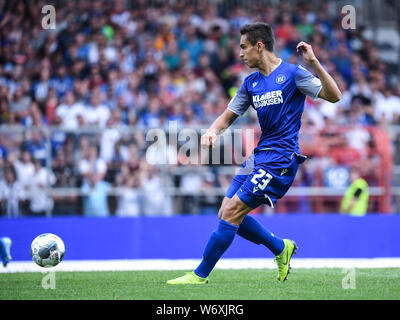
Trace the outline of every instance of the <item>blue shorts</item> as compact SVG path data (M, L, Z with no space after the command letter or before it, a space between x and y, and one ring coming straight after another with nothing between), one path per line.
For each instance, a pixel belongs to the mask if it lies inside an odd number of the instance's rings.
M236 193L240 200L250 207L255 208L263 204L267 204L273 208L277 200L284 196L294 181L299 165L305 161L306 157L296 153L292 153L291 156L286 156L274 150L262 150L254 153L247 159L233 179L226 193L226 197L232 198Z

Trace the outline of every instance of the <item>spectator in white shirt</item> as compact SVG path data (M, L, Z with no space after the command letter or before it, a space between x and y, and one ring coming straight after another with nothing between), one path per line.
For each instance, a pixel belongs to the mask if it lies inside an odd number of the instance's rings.
M17 179L15 170L13 166L7 166L5 170L5 180L0 182L0 199L2 206L3 212L6 216L11 217L18 217L21 213L20 207L21 203L25 198L25 193L21 184Z
M149 164L145 161L141 161L140 175L141 187L143 191L143 205L144 215L149 216L168 216L172 215L173 211L173 206L171 197L167 194L166 189L167 185L165 180L163 179L158 171L157 167Z
M56 182L56 178L52 171L42 166L40 160L34 160L35 169L35 173L31 180L30 189L30 210L32 214L38 215L42 215L46 214L47 210L52 210L54 203L52 197L48 193L48 188Z
M143 214L142 202L141 193L139 189L140 184L137 175L130 175L124 179L124 185L119 188L118 197L118 202L117 206L116 215L122 217L129 217L138 216Z
M30 186L32 177L35 175L35 167L33 162L31 153L27 150L23 150L21 156L21 160L17 159L13 162L14 167L16 171L17 179L21 184L24 190L24 191L28 191L29 187Z
M87 178L90 174L94 174L98 175L97 180L103 180L105 176L107 169L107 165L105 161L99 157L98 146L96 145L91 145L89 148L89 153L88 157L82 158L78 163L78 171L83 177Z
M92 95L90 99L90 104L85 107L85 111L84 115L85 123L90 126L94 126L105 127L109 118L110 118L111 113L109 109L106 105L102 104L103 99L103 95L99 89L94 89Z
M119 109L114 109L111 113L111 115L107 123L107 127L102 132L100 140L100 157L107 162L110 162L113 157L114 153L114 146L117 141L121 138L121 133L123 125L121 121L121 113Z
M378 121L383 124L394 124L398 121L400 113L400 98L392 94L390 88L385 88L382 95L376 95L375 108L375 116Z
M64 102L56 108L56 115L60 120L60 124L63 128L67 129L72 130L79 128L79 117L84 115L85 110L83 105L80 103L75 101L75 96L72 91L68 91L65 96Z

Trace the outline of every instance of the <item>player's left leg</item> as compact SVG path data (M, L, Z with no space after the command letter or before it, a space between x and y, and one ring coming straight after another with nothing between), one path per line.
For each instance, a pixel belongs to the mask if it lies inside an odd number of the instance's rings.
M224 206L220 212L220 220L218 226L211 235L205 248L202 261L196 269L192 272L188 273L181 277L167 281L167 284L202 284L208 282L208 277L218 261L231 244L244 217L253 209L244 203L235 195L232 199L225 200Z
M282 253L285 246L283 239L280 238L271 232L266 228L251 215L246 215L243 219L238 229L237 234L245 239L258 245L261 244L267 248L276 256ZM218 214L219 219L221 219L223 210L225 206L229 201L230 197L225 197L222 202L221 207Z
M283 239L282 239L271 232L253 217L248 214L243 220L238 230L237 234L245 239L254 243L258 245L261 244L267 248L276 256L282 253L285 245Z
M276 236L268 230L255 219L251 216L247 215L242 222L237 233L244 238L256 244L262 244L271 250L275 257L278 269L278 280L281 282L285 281L290 271L290 261L292 256L296 251L297 247L293 240L287 239L282 239ZM236 194L242 201L255 208L259 205L263 198L254 196L254 193L248 190L244 184ZM272 206L276 200L271 194L271 198L268 196L269 202Z
M238 229L237 234L245 239L258 245L261 244L270 250L275 256L279 255L283 252L285 245L284 241L282 239L271 232L252 216L247 214L243 219ZM228 202L230 198L226 196L223 200L221 207L218 214L219 219L221 219L223 210Z

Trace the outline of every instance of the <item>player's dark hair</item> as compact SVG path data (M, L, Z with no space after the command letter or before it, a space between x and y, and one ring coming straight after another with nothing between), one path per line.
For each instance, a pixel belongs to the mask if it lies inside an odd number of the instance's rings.
M247 24L241 27L240 31L241 35L246 35L247 40L254 46L258 41L262 41L264 43L265 47L268 51L273 52L274 48L274 35L271 27L266 23L260 22L256 22L252 24Z

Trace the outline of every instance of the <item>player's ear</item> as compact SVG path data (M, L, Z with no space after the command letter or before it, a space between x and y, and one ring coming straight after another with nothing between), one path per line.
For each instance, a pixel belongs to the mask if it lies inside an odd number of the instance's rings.
M256 44L257 50L260 54L265 47L264 43L262 41L258 41Z

